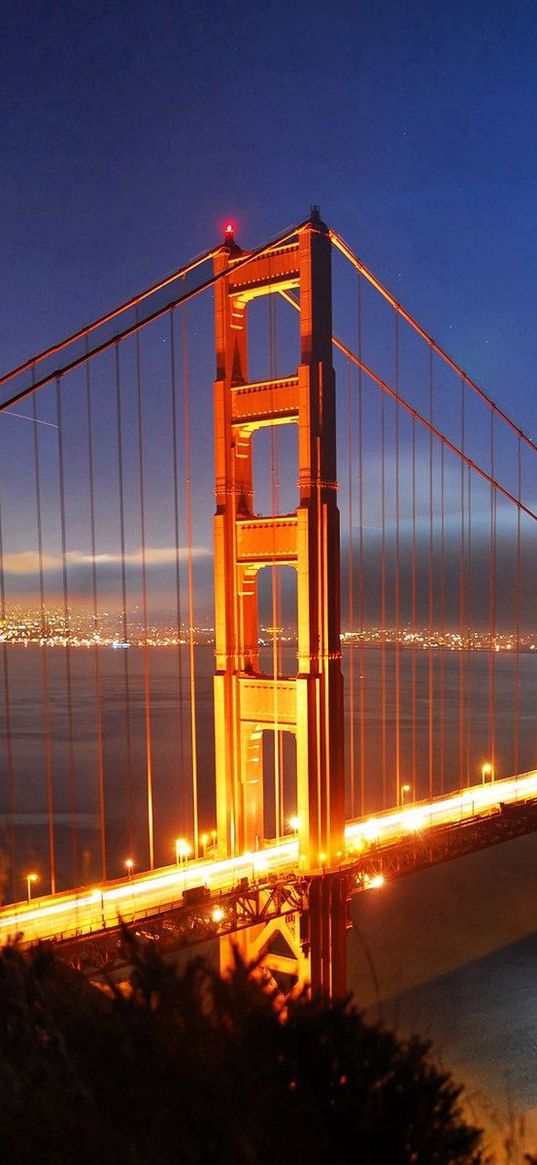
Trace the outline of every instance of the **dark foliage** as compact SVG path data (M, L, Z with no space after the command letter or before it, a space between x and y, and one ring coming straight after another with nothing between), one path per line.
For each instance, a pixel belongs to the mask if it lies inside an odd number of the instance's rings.
M302 1160L325 1165L475 1165L482 1161L479 1132L464 1122L459 1106L460 1092L448 1074L438 1071L430 1058L428 1045L416 1039L401 1043L391 1032L369 1026L350 1004L303 998L290 1003L284 1020L268 994L239 962L233 974L223 980L207 962L195 960L180 975L146 947L133 947L130 990L102 992L62 965L44 948L28 956L10 946L0 954L0 1142L3 1160L13 1165L41 1162L75 1165L219 1165L285 1165Z

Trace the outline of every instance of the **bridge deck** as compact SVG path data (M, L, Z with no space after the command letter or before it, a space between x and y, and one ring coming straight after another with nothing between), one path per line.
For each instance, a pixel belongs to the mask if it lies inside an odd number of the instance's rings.
M66 940L96 934L117 926L120 919L128 922L141 921L179 903L185 890L206 885L215 897L230 893L243 880L259 884L272 876L283 882L304 874L296 838L286 838L255 853L246 853L230 859L189 861L180 866L166 867L146 873L56 895L37 898L30 903L16 903L0 910L0 942L21 933L24 944L39 940ZM410 838L444 826L467 826L504 805L522 805L537 798L537 775L535 771L468 788L428 801L397 808L347 823L345 830L346 851L341 855L341 865L350 871L363 869L365 876L372 861L375 867L403 871ZM431 856L424 864L443 859L441 848L437 857ZM490 845L499 839L491 835Z

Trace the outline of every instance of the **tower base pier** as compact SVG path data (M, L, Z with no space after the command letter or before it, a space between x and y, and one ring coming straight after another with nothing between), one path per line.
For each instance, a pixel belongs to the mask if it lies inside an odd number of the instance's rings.
M219 961L222 974L234 967L237 955L246 966L254 965L256 976L284 1000L306 989L333 998L346 995L346 946L348 879L338 871L310 876L307 903L301 912L291 909L263 924L257 924L219 939Z

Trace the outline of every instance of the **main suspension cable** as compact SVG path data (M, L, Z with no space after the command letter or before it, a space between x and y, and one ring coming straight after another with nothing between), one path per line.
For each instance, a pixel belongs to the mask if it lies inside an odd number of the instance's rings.
M202 264L211 260L222 250L222 246L203 253L184 266L98 319L21 364L7 373L0 376L0 387L29 369L33 371L38 364L64 350L70 345L89 337L91 333L110 322L128 310L139 306L141 302L169 286L174 282L182 278Z
M449 355L403 307L388 290L362 262L337 233L331 230L329 234L332 241L345 257L355 268L380 294L417 333L431 348L464 382L468 387L480 397L488 406L533 452L537 452L537 443L516 424L458 365Z
M474 461L459 447L444 434L428 421L426 417L412 406L334 334L331 339L334 347L363 371L365 375L375 383L380 389L394 400L440 442L500 494L516 506L520 507L522 513L537 521L537 513L519 499L509 490L487 472L484 468ZM287 290L282 290L278 293L296 309L300 311L300 304Z
M112 348L119 342L137 334L152 323L166 316L172 308L182 306L214 286L221 280L229 276L228 269L214 274L196 287L169 301L142 320L138 319L131 325L107 339L87 353L83 353L66 364L15 393L6 400L0 403L0 414L30 396L39 389L83 365L90 359ZM307 224L307 220L298 226L247 254L244 258L236 260L233 265L234 274L262 255L283 244ZM14 374L10 372L3 380L10 380ZM34 362L30 360L29 367Z

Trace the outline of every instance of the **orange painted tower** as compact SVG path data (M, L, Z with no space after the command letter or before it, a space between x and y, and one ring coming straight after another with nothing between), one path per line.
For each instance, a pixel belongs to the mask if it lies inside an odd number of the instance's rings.
M328 231L315 210L310 219L286 240L244 262L248 255L235 245L230 231L215 261L215 272L227 274L215 285L217 379L215 385L216 514L215 519L215 605L216 615L215 730L218 835L221 852L230 855L260 848L265 837L263 794L263 732L291 732L296 736L297 804L300 869L308 875L310 932L306 944L298 933L298 919L289 919L283 939L300 966L295 978L336 994L345 989L345 904L336 865L343 849L344 808L343 687L341 670L339 525L336 490L335 378L332 363L331 246ZM247 352L248 306L255 297L297 290L300 304L300 365L291 375L254 383L249 377ZM257 580L261 567L293 566L297 574L298 668L294 677L270 677L259 670ZM257 428L286 424L298 425L298 507L292 514L258 516L253 495L252 437ZM270 951L270 936L259 935L244 931L241 941L249 943L246 955Z

